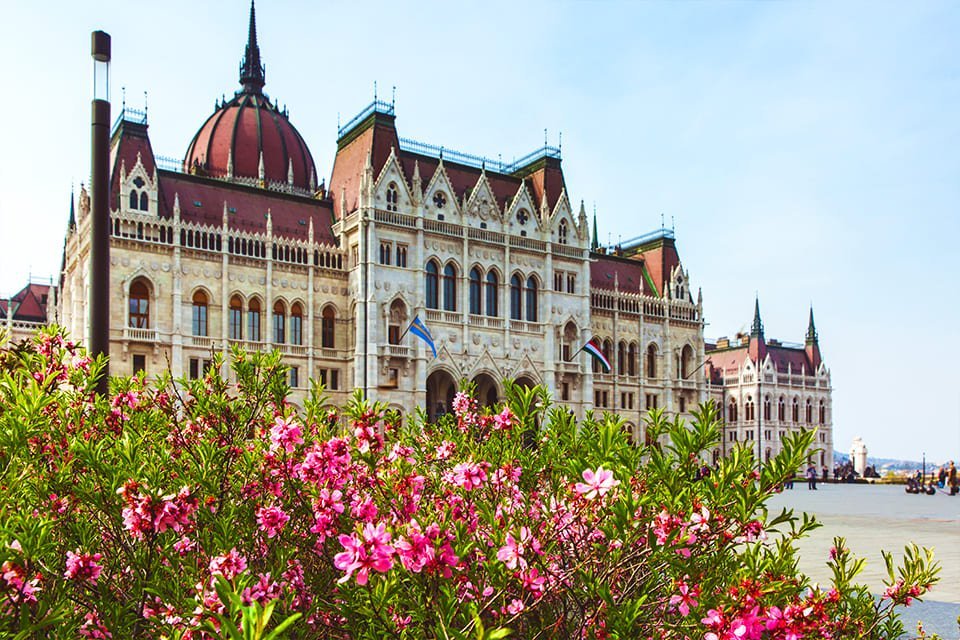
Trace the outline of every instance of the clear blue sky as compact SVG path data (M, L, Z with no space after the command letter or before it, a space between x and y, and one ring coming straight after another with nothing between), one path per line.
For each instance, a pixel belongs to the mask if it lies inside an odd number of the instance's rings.
M748 325L758 292L768 337L801 342L811 301L834 384L835 447L844 452L855 435L863 436L873 456L960 458L960 368L957 331L960 216L960 3L734 2L293 3L262 0L258 8L260 43L267 70L267 93L289 106L292 120L311 147L321 175L330 176L338 113L345 122L371 100L375 80L384 96L397 86L397 125L401 135L476 154L512 159L542 145L544 127L554 145L563 131L564 169L572 200L597 207L601 240L627 238L674 219L682 259L704 294L708 338L732 334ZM237 89L237 71L245 40L248 6L245 1L206 3L171 0L161 3L101 2L9 3L0 33L6 95L2 103L3 147L0 157L0 295L12 294L32 275L49 278L59 267L71 183L80 184L89 172L90 31L100 27L113 35L113 102L118 108L125 85L128 106L140 107L148 90L150 133L156 154L180 157L218 98Z

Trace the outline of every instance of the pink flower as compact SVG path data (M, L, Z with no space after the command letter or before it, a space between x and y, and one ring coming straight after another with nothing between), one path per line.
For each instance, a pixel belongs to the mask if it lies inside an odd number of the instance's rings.
M485 470L489 463L478 463L466 462L454 466L452 470L444 477L445 480L465 489L470 490L480 487L488 479Z
M519 566L522 569L526 569L527 565L524 555L527 550L527 545L535 553L541 553L539 543L531 534L528 528L524 526L520 530L520 536L518 540L508 533L505 540L505 544L498 550L497 556L498 560L504 562L509 569L515 569Z
M247 560L234 548L226 554L212 558L209 564L209 568L212 575L219 575L229 580L244 572L247 567Z
M274 425L270 431L270 438L271 442L270 451L273 452L282 447L288 453L292 453L296 447L304 442L301 427L293 421L289 422L282 417L277 417Z
M435 455L438 460L443 460L449 458L454 451L457 445L447 440L445 440L437 447Z
M494 416L494 430L509 430L512 426L514 422L514 416L509 408L505 406L499 415Z
M524 603L520 600L515 598L506 606L506 612L511 615L517 615L523 611L525 607Z
M258 509L257 514L257 520L260 530L266 533L268 538L273 538L281 531L290 518L280 507L273 506Z
M345 550L334 557L334 567L346 572L338 581L338 585L346 582L356 570L356 583L363 586L367 583L370 569L383 573L389 570L393 564L392 556L395 552L394 548L389 544L391 536L385 529L385 524L381 524L375 527L372 523L366 523L362 533L362 539L355 534L349 535L340 535L338 539Z
M695 599L699 594L699 589L695 586L691 588L682 580L677 581L678 594L672 595L669 601L670 606L675 606L684 618L689 615L691 607L696 607L699 602Z
M603 496L611 489L619 484L619 481L615 480L612 471L606 470L601 465L595 472L589 469L583 471L582 476L585 482L575 484L575 491L588 499L592 499L598 496Z
M68 551L67 553L65 578L82 582L88 582L95 585L102 571L102 567L98 563L103 555L99 553L92 554L82 553L78 548L76 552Z

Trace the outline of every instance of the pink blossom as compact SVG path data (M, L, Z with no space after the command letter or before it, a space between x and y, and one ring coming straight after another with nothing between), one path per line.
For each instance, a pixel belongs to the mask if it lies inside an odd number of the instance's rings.
M372 523L367 523L364 527L362 534L362 539L355 534L350 535L342 534L337 538L346 551L337 554L334 559L334 567L346 572L337 582L341 584L347 581L356 570L356 584L363 585L367 584L370 568L382 573L389 570L393 566L392 556L395 552L394 548L389 544L391 536L385 529L385 525L381 523L375 527Z
M282 417L277 417L270 431L270 438L271 442L270 451L273 452L280 448L284 449L287 453L292 453L296 447L304 442L301 427L293 421L288 421Z
M603 496L611 489L619 484L619 481L615 480L612 471L603 469L602 465L595 471L588 469L582 471L583 483L578 482L575 486L575 491L588 499L592 499L598 496Z
M102 559L102 554L98 553L93 554L83 553L78 548L76 552L68 551L66 561L66 571L63 578L85 582L95 585L102 571L102 567L97 563Z
M279 506L271 506L258 509L256 514L259 527L261 531L265 532L268 538L273 538L281 531L290 518Z
M472 398L466 393L461 391L456 394L455 395L452 408L458 414L464 414L469 412L472 410L473 402Z
M443 460L449 458L454 451L457 445L445 439L436 449L435 455L438 460Z
M539 543L531 534L528 528L524 526L520 530L519 540L515 538L512 534L508 533L505 540L505 544L498 550L497 556L498 560L504 562L509 569L515 569L519 566L522 569L526 569L527 565L524 555L528 549L536 553L540 553L540 547Z
M247 559L238 553L235 547L231 551L226 554L212 558L209 564L209 568L212 575L219 575L229 580L244 572L247 567Z
M690 608L698 605L696 598L699 594L699 589L695 586L691 588L684 580L678 580L677 585L678 593L671 596L669 602L670 606L676 607L682 616L687 617L690 612Z
M103 624L99 617L98 612L88 612L84 617L84 622L78 630L79 635L86 638L91 638L97 640L103 640L112 638L112 634Z
M462 488L469 490L475 489L481 486L488 479L485 470L489 463L478 463L466 462L454 466L452 470L444 476L445 480Z
M506 613L513 615L517 615L522 612L525 608L524 602L518 599L514 598L506 607Z
M509 430L515 422L515 418L509 407L505 406L501 412L494 417L494 430Z

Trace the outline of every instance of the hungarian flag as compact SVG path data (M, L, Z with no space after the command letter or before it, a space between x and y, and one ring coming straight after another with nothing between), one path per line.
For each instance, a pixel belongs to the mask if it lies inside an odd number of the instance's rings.
M605 373L609 373L612 368L610 363L603 353L599 342L594 336L580 350L585 351L599 361L603 367Z

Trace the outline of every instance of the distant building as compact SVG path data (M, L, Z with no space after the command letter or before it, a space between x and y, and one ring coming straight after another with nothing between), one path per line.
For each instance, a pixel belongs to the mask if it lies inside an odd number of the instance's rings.
M706 344L706 374L711 386L711 396L723 407L724 437L719 455L737 443L750 443L758 457L767 460L778 453L787 434L802 429L817 429L817 437L814 447L819 449L818 455L811 452L810 461L820 466L833 467L832 409L832 391L830 373L821 356L818 336L811 308L805 343L793 345L764 337L764 329L757 300L750 335L738 335L732 340L725 338Z
M18 341L31 336L40 328L46 324L48 317L54 317L56 288L48 284L30 283L9 299L0 299L0 326L12 341Z
M864 477L864 474L867 467L867 462L868 450L861 437L856 437L853 441L851 448L850 457L855 471L860 477Z

